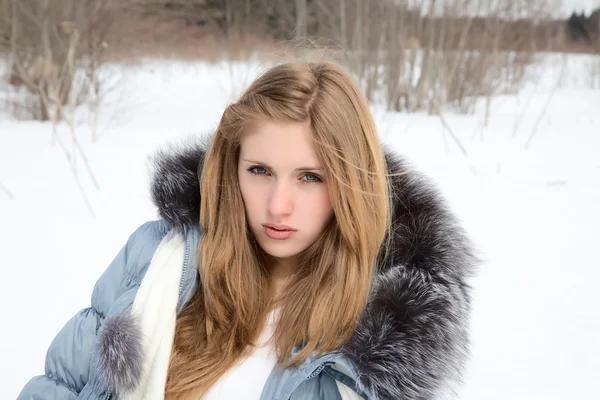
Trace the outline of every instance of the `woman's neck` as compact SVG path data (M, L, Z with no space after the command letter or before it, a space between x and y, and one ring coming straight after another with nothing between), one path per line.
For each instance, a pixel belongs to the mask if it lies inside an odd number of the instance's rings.
M269 267L271 283L273 286L275 300L280 299L297 267L297 261L288 259L284 260L279 260L275 259L270 263Z

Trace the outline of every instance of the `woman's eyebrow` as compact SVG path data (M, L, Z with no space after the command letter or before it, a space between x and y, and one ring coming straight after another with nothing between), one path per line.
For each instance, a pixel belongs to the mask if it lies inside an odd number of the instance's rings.
M293 170L296 171L321 171L325 169L321 167L320 167L300 167ZM243 159L243 161L256 164L259 164L269 169L273 169L272 167L263 162L247 159Z

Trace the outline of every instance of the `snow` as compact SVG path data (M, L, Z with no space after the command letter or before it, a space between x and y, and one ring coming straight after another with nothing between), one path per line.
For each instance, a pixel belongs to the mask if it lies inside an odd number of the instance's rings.
M590 58L569 56L567 74L556 87L561 57L554 56L532 71L532 79L518 96L502 96L493 100L489 122L484 126L483 104L474 115L444 114L444 120L468 152L465 157L438 116L388 113L372 106L383 141L405 155L435 181L472 238L484 263L473 280L472 355L460 398L464 400L495 399L600 399L600 389L595 381L600 371L600 311L595 293L600 272L594 249L600 218L600 158L600 91L590 89ZM1 398L15 398L30 377L43 373L45 352L58 330L80 309L88 306L93 285L131 233L139 225L158 216L149 196L149 157L159 148L212 130L218 122L224 107L266 66L262 64L177 64L148 61L141 66L113 67L119 86L103 113L99 142L92 144L89 123L76 127L101 190L96 190L80 164L80 177L97 218L92 218L83 201L61 147L52 144L50 124L16 121L0 113L0 182L14 195L12 201L0 187L0 262L3 278L0 282L0 311L4 318L0 351L5 361L0 365ZM525 146L539 119L539 123L529 147ZM68 128L62 126L62 135L68 143Z

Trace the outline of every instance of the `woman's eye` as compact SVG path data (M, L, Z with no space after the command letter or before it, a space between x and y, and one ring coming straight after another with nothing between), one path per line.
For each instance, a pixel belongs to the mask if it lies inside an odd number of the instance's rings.
M249 167L248 171L253 174L258 175L265 175L267 172L265 168L257 166L254 166L250 168Z
M302 182L305 183L320 183L324 181L318 176L318 175L310 173L309 173L302 176ZM249 168L248 169L248 170L251 174L259 176L267 175L269 174L268 170L263 167L257 166L253 166Z
M307 174L303 176L305 182L314 183L318 183L322 182L322 180L318 175L314 174Z

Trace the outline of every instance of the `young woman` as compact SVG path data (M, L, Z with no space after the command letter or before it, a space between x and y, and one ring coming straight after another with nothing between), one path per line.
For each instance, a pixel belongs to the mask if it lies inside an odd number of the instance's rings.
M90 307L78 313L59 333L47 353L45 375L32 378L18 399L407 399L432 399L454 389L464 368L468 344L469 288L466 282L474 263L467 239L433 188L398 157L381 147L367 102L346 71L331 63L291 63L273 67L255 81L237 101L226 108L219 125L207 144L188 145L176 153L159 153L152 193L162 218L139 227L96 284Z

